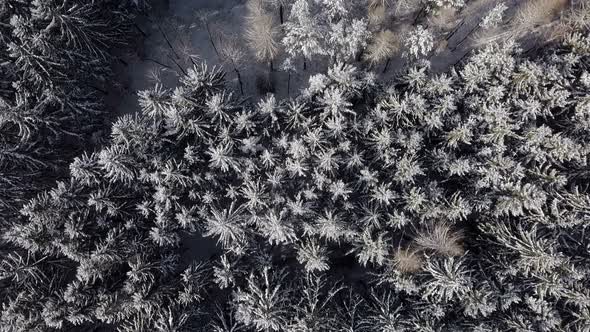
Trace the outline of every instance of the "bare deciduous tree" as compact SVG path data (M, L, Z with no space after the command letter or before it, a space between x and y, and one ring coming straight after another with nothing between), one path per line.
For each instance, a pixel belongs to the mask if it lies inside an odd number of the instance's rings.
M463 254L464 250L461 244L462 239L462 235L452 230L448 224L440 223L430 225L420 232L418 234L414 240L417 245L422 248L434 251L442 255L451 257L454 256L459 256Z
M273 71L273 61L278 54L279 50L278 35L279 31L275 25L272 16L267 14L261 13L263 14L248 17L246 21L247 26L245 32L245 37L251 50L252 50L256 59L262 62L268 61L270 66L270 70Z
M416 272L420 270L422 266L422 257L421 259L420 254L417 250L410 248L398 248L393 255L393 263L396 269L402 272L407 273L411 273Z
M375 65L379 63L386 62L383 72L386 71L392 56L393 56L399 51L400 47L400 42L398 36L393 32L389 30L384 30L377 33L373 36L372 41L368 46L365 55L365 59L373 65Z
M246 57L246 52L240 44L235 36L224 36L220 45L220 53L223 63L231 68L236 74L241 94L244 94L242 77L240 71L244 65L244 61Z

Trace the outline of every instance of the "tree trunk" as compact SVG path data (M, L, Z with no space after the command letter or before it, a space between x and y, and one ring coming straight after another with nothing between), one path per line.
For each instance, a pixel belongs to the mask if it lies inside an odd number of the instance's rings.
M284 22L284 10L283 5L279 5L279 10L280 22L281 26Z
M465 58L468 57L466 56L472 52L468 51L463 55L463 56L454 63L453 64L452 66L455 66Z
M208 22L205 22L206 30L207 30L210 42L215 52L219 59L219 53L213 40L213 39L209 26Z
M306 70L307 68L307 64L305 56L303 59L303 70Z
M453 30L449 32L445 38L447 41L454 36L455 33L462 27L465 22L465 19L463 19Z
M391 58L388 58L385 64L383 71L384 74L387 70L391 60Z
M176 65L184 75L187 75L186 71L183 68L174 58L168 55L168 56Z
M269 66L270 72L273 72L274 70L273 60L270 60L269 62Z
M468 32L470 33L468 33L451 49L451 52L455 51L469 36L479 28L479 24L477 25Z
M153 62L163 67L170 69L171 69L173 68L157 60L150 58L145 58L142 60L149 61Z
M241 75L238 69L236 68L234 68L234 70L236 73L239 85L240 90L242 97L244 94L243 87L243 83L241 77Z
M161 27L160 24L157 24L157 26L159 30L163 36L167 44L174 54L177 59L180 59L180 57L175 50L173 46L165 33Z
M196 67L199 65L194 61L194 60L190 54L189 53L188 57L192 64Z
M364 53L364 49L361 49L357 54L355 58L355 59L357 62L361 62L362 61L362 57Z
M138 24L134 22L133 24L136 30L137 30L141 33L144 38L147 38L147 34L140 28Z
M426 7L424 6L423 6L418 13L415 18L412 24L413 26L416 25L416 24L424 11Z
M533 46L527 49L526 51L525 51L521 53L526 55L528 54L532 54L538 50L541 46L540 44L534 44L533 42Z
M292 72L288 71L288 75L287 88L287 92L289 98L290 96L290 87L291 73Z

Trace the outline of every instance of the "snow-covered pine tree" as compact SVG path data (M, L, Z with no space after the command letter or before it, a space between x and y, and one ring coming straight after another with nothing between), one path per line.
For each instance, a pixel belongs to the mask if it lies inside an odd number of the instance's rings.
M309 0L296 0L292 6L288 21L284 24L285 34L281 42L285 47L285 51L292 57L302 57L304 70L307 66L307 62L314 56L327 54L323 40L326 28L320 22L315 13L311 11Z
M19 211L30 198L55 185L55 180L66 175L68 162L91 142L92 136L99 132L105 119L102 103L104 84L112 77L110 47L121 45L134 35L130 27L133 10L126 4L108 0L90 2L80 1L31 1L10 0L0 3L0 76L0 118L1 138L0 229L0 253L2 257L0 279L0 301L3 307L1 328L10 331L35 331L44 329L40 323L42 312L38 299L46 298L56 291L54 285L64 278L59 267L64 261L61 257L50 259L42 253L33 253L34 249L7 242L10 227L28 228L28 221L19 218ZM38 231L30 228L31 236ZM48 240L39 238L40 243Z
M50 287L43 296L25 287L2 311L2 326L14 326L15 330L30 330L62 329L74 326L88 327L109 324L124 329L146 328L156 330L163 324L191 327L208 280L207 271L202 266L181 264L179 250L181 234L206 227L197 223L200 212L193 208L183 209L178 204L189 197L206 201L206 193L197 193L191 188L203 181L207 174L188 173L189 168L204 169L205 154L194 155L192 151L207 151L208 138L216 135L209 124L219 120L223 126L225 117L221 114L238 110L228 99L219 104L223 86L223 72L195 66L184 79L184 86L173 91L159 89L140 94L143 115L121 117L113 126L110 145L95 153L76 158L70 167L70 178L25 205L21 212L26 221L14 223L3 239L29 252L30 257L23 262L27 267L40 259L50 264L52 274L35 278L35 268L28 280L13 280L17 282L36 282L45 287ZM18 278L12 265L3 265L3 278ZM164 155L177 152L182 160L161 159ZM190 142L181 139L190 135ZM14 261L24 261L15 255Z
M340 62L350 61L359 58L362 54L367 46L367 42L370 35L368 28L368 22L363 19L354 19L350 20L342 19L339 21L331 25L328 40L328 53L335 61Z

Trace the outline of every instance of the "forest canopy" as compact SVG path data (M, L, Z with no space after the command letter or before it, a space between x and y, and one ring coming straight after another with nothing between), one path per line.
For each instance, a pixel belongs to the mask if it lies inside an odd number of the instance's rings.
M147 3L6 0L0 7L1 80L0 106L2 129L2 218L0 278L0 331L319 331L590 331L590 239L584 230L590 221L590 5L585 1L528 0L515 7L501 1L271 0L248 1L245 7L243 37L220 44L206 25L211 46L224 66L209 65L193 58L178 62L178 85L157 82L137 93L138 113L122 115L110 123L100 90L108 88L117 45L128 45L129 34L138 34L134 16L150 12ZM254 97L244 93L244 69L250 60L264 63L263 76L269 79ZM442 71L432 65L464 47L468 51ZM210 258L198 253L208 241L217 245ZM291 87L291 80L306 70L305 83ZM288 86L285 98L273 92L273 85ZM95 133L106 128L111 134L100 140ZM251 59L238 47L242 42L251 54Z

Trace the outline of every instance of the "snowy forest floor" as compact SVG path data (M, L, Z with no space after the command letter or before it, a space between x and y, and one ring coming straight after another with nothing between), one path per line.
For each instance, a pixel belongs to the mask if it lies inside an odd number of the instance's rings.
M261 91L259 81L270 80L273 92L279 100L296 94L308 81L309 76L326 70L329 65L326 61L314 61L307 64L306 70L302 69L303 62L297 64L297 71L291 74L289 92L287 88L288 74L277 69L286 56L283 52L274 62L274 70L270 72L268 64L257 62L249 51L242 35L245 26L246 0L156 0L148 14L138 19L138 26L145 38L139 41L135 52L124 56L125 66L120 70L123 76L121 80L121 98L116 106L116 115L133 114L139 110L136 92L146 89L159 82L166 87L175 87L179 77L194 63L205 63L210 66L223 65L223 61L217 52L224 43L231 43L246 55L239 67L243 83L244 98L258 99L269 91ZM472 13L462 21L460 26L448 41L449 47L445 47L430 58L432 70L436 72L444 72L467 56L472 48L468 40L455 49L451 47L462 41L479 22L485 11L479 13ZM382 73L382 65L372 69L378 74L379 81L388 81L405 67L405 59L399 56L391 60L387 72ZM227 79L231 87L235 88L236 95L240 95L238 80L233 68L226 68ZM511 1L508 5L512 10L519 1ZM358 67L367 67L366 63L358 62Z

